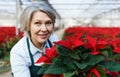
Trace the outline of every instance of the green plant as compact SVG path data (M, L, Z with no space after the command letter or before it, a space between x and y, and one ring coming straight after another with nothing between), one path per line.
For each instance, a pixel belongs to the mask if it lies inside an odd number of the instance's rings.
M4 47L0 46L0 59L2 59L4 57L3 48Z
M19 37L15 36L17 37L11 38L3 43L0 47L0 73L2 73L10 70L11 69L10 66L10 51L13 46L20 40L20 37Z
M14 45L19 41L20 37L15 36L17 37L13 38L11 38L7 41L6 42L4 45L5 49L4 47L4 50L9 52Z
M9 61L9 57L11 48L20 40L20 37L19 37L15 36L17 37L11 38L4 43L4 60L5 60Z
M88 36L79 35L71 37L70 37L64 40L59 41L54 44L56 45L51 48L46 50L46 54L41 57L40 58L36 63L44 63L42 67L39 71L38 74L57 74L55 75L63 74L64 76L65 77L115 77L120 76L119 74L120 68L120 64L119 62L120 60L118 56L120 56L120 52L115 50L113 44L111 44L104 40L96 40L95 38ZM118 57L115 57L116 56ZM119 60L116 60L117 59Z

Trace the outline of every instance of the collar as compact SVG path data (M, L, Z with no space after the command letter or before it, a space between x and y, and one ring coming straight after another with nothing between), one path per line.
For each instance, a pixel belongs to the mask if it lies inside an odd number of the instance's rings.
M29 37L30 50L32 54L33 55L34 55L39 52L40 53L45 53L45 49L48 48L49 48L48 42L46 42L44 47L43 50L41 50L34 46L34 45L31 41Z

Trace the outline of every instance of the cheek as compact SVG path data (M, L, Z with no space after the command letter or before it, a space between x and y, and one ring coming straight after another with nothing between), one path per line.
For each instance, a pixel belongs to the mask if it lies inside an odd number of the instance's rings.
M48 28L49 32L52 32L54 29L53 25L52 27L50 27Z
M37 32L37 29L39 28L35 28L34 25L30 25L30 31L31 35L32 35Z

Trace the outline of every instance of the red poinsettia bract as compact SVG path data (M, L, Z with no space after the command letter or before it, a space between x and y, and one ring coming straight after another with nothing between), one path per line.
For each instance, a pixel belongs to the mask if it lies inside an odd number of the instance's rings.
M91 49L91 54L94 55L98 55L100 53L99 50L100 49L104 48L110 45L109 44L107 41L103 40L98 40L94 38L87 35L85 39L87 40L84 44L85 47Z
M91 67L90 72L87 77L92 77L92 73L93 74L97 77L100 77L100 74L96 68L92 68Z
M120 53L120 40L114 40L112 43L113 49L115 53Z
M77 37L67 37L67 40L62 40L55 43L56 44L61 45L71 50L72 50L78 47L83 45L83 42Z
M120 75L118 71L110 72L109 70L105 69L104 70L106 73L107 74L111 76L112 77L116 77Z
M52 63L52 59L58 55L58 53L56 51L56 45L55 45L50 49L46 49L46 54L45 55L41 55L43 56L39 58L39 61L38 59L36 63L42 63L40 62L48 63L46 64Z

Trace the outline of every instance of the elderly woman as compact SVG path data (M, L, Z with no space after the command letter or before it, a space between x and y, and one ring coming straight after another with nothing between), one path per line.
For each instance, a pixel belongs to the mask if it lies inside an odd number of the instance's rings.
M45 54L45 49L48 48L52 47L53 43L53 42L58 41L58 38L53 34L55 19L56 18L54 13L51 8L48 7L43 5L32 5L27 7L26 7L22 12L20 16L20 21L21 29L25 34L25 36L17 43L16 44L11 50L10 55L10 59L12 72L14 76L15 77L42 77L42 75L37 75L37 71L42 67L38 65L36 67L35 63L38 59L39 58L44 54Z

